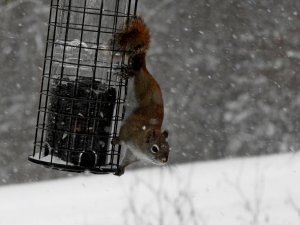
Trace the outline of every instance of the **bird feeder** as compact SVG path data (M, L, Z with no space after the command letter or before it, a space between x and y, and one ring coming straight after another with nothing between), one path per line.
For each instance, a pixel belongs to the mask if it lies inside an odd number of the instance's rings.
M51 0L47 39L42 78L33 153L28 158L32 162L56 169L75 172L82 172L87 170L93 173L111 173L116 171L119 165L121 145L111 145L111 141L117 134L119 125L125 115L125 102L127 90L127 81L118 76L127 63L124 52L119 52L114 45L113 37L121 28L123 24L136 14L138 0Z

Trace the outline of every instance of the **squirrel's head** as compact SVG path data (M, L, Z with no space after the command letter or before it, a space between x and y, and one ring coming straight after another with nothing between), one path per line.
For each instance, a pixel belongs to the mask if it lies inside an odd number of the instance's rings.
M170 150L169 145L167 141L168 135L168 131L166 131L166 130L162 132L159 130L154 129L150 129L146 131L145 140L144 145L145 143L146 150L145 154L146 154L151 162L157 165L163 165L167 163L168 162L169 152Z

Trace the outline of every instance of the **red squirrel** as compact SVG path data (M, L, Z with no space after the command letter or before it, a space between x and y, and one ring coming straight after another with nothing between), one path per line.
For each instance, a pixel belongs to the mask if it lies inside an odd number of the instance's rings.
M131 164L138 161L143 160L151 162L157 165L164 165L167 163L170 149L167 141L168 133L166 130L162 131L162 126L164 115L164 106L162 94L160 87L158 83L149 72L146 66L146 55L150 42L150 35L149 30L143 20L139 17L134 17L128 21L121 31L115 35L113 41L115 45L119 50L127 52L128 60L128 64L121 76L126 79L133 77L134 81L134 90L137 104L133 111L123 123L122 123L118 137L113 139L112 144L121 144L124 148L125 152L125 156L117 170L115 175L121 176L124 172L126 167Z

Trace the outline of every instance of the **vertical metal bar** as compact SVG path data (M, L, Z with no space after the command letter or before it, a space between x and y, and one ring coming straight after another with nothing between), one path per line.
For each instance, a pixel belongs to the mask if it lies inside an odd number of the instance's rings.
M114 124L112 136L116 136L117 129L118 125L119 109L120 105L120 85L118 85L118 92L116 99L117 99L116 102L115 122ZM113 33L116 33L118 20L119 6L119 0L116 0L114 19L113 26ZM111 61L109 77L109 86L110 84L112 73L114 57L114 54L112 54ZM115 146L112 146L111 157L110 165L112 170L113 164L115 153ZM113 51L115 48L115 42L113 39Z
M117 28L118 16L119 0L116 0L115 10L114 14L113 27L112 34L116 33ZM108 82L109 82L108 84L110 88L111 85L111 79L113 67L114 55L114 54L112 54L110 66L109 71L109 77ZM112 48L113 46L113 53L115 52L115 41L113 38Z
M80 41L78 57L77 66L77 68L75 82L75 86L74 91L78 92L77 91L78 79L79 75L80 63L81 57L82 45L84 29L85 22L86 10L86 4L87 0L84 0L83 16L82 21L80 37ZM75 93L73 91L73 97Z
M92 87L93 89L94 82L96 78L96 74L98 57L99 46L101 33L102 23L103 9L104 5L103 0L101 2L101 3L99 15L98 27L97 34L96 47L94 61L93 75L92 82ZM98 95L95 102L95 109L94 113L95 117L96 117L98 109ZM93 148L94 140L94 135L92 135L91 140L91 149ZM96 120L94 117L93 122L93 131L95 131L96 124ZM100 103L101 105L101 101L100 99ZM89 122L88 120L88 124L89 126ZM99 152L96 153L99 154ZM101 97L102 99L102 94ZM89 111L88 112L89 114Z
M136 16L137 10L138 0L136 0L135 3L134 10L134 14L132 15Z
M65 55L66 49L66 43L68 39L69 28L70 18L70 14L72 2L73 1L69 0L68 10L67 14L67 18L65 31L64 42L62 58L61 70L60 77L60 83L59 87L61 88L61 84L64 72Z
M130 15L131 4L131 0L129 0L128 4L127 13L127 21L128 23L128 19Z
M117 135L117 131L118 125L120 118L119 114L121 97L122 89L123 84L122 86L123 81L121 80L118 85L118 89L116 109L115 121L113 131L113 136L116 136ZM114 151L114 147L113 150L113 156L115 155ZM119 150L118 153L119 155ZM118 158L117 159L118 161Z
M52 62L54 50L54 44L52 44L51 54L50 57L49 74L47 86L46 93L45 106L45 110L43 118L42 132L41 137L41 144L40 149L39 158L41 158L41 153L44 136L45 127L46 115L48 113L48 109L47 107L48 103L49 91L51 77L52 67ZM54 40L56 33L56 28L58 13L58 6L59 4L57 4L55 18L54 27L53 36L53 40ZM57 3L60 1L58 0L57 2Z
M63 51L62 55L61 68L59 84L57 91L59 94L61 90L62 80L64 72L65 55L66 49L66 43L68 39L69 26L70 20L71 8L72 4L72 0L69 0L68 6L67 17L65 32L64 39ZM66 165L68 165L68 152L67 150ZM54 153L52 151L51 158L51 164L52 162ZM62 27L63 21L63 14L61 18L61 27ZM59 100L57 102L57 107L55 108L59 109ZM61 9L62 14L66 13L64 9ZM55 118L55 125L56 127L57 119L57 115ZM53 146L54 144L55 138L53 138ZM59 29L63 30L63 28L61 28ZM64 2L63 5L64 6L65 6ZM56 128L55 131L56 133ZM68 137L69 139L69 134ZM59 97L57 98L59 99Z
M124 94L123 98L126 99L127 95L127 89L128 81L126 78L125 83L123 80L120 80L121 85L120 86L121 89L125 88L124 89ZM127 13L126 24L130 23L129 22L129 20L131 13L130 15L131 9L131 0L129 0L127 9ZM117 152L117 158L116 162L118 166L120 162L120 161L121 145L119 145ZM119 117L116 121L114 130L114 134L112 135L116 136L117 134L118 123ZM122 61L121 65L124 65L126 54L124 51L122 54ZM120 120L124 119L123 118L123 116L125 109L125 105L123 102L122 113L122 118ZM121 99L119 99L120 102ZM121 107L120 104L119 107ZM124 84L122 83L124 82ZM120 98L120 96L118 97Z
M40 97L38 105L38 112L37 116L36 129L34 143L33 157L35 156L37 144L37 140L39 128L39 123L41 111L42 94L43 90L45 76L45 72L47 57L48 48L50 32L50 25L51 21L52 13L53 0L51 0L50 7L49 18L48 22L47 39L46 43L44 59L43 72L41 83L40 93ZM42 143L40 143L40 149L39 158L40 156L42 147Z
M72 127L71 127L73 123L72 123L74 115L73 116L74 110L74 101L76 100L75 95L76 94L78 90L77 90L80 65L81 55L82 46L83 34L85 21L86 5L86 1L88 0L84 0L83 15L81 27L80 39L78 56L77 65L77 67L75 79L75 85L72 94L71 99L70 99L72 103L71 104L70 120L69 127L70 132ZM77 132L73 129L72 133L73 141L75 142L77 134L74 132ZM70 137L68 140L68 154L70 151ZM75 126L77 123L77 119L75 116Z
M101 33L102 22L103 8L103 0L102 0L100 8L99 20L98 25L97 42L96 41L97 49L95 55L94 62L93 79L94 80L95 78L97 66L98 54L99 48L98 50L99 46Z
M78 57L78 65L76 73L75 86L74 90L76 91L76 96L78 92L78 81L80 66L82 48L83 36L85 29L84 31L85 21L87 4L87 0L84 0L84 4L83 13L82 23L80 37L80 41ZM86 134L84 137L84 141L82 149L85 151L86 149ZM87 103L90 104L90 103L91 102ZM73 106L74 108L74 103ZM85 116L87 116L86 114ZM79 161L81 161L80 159Z

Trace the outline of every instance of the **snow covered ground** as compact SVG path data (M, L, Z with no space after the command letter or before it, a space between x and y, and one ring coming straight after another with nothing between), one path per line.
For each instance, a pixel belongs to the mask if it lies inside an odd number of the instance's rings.
M134 171L128 171L121 178L110 175L90 175L67 179L28 184L5 186L0 188L0 225L98 225L102 224L119 225L146 225L186 225L190 224L221 225L253 225L257 224L284 225L300 225L300 153L289 154L206 162L182 165L168 168L157 168Z

